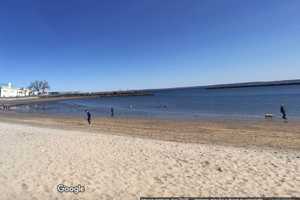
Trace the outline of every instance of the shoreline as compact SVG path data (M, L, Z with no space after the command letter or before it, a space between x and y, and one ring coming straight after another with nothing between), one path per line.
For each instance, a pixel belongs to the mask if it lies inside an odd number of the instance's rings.
M95 117L92 121L92 126L88 126L83 116L79 117L56 116L28 113L0 112L0 121L10 123L25 124L36 127L44 127L67 130L80 131L84 131L93 133L104 132L107 134L127 136L139 138L146 138L165 141L169 141L182 143L213 144L240 147L247 147L251 146L265 148L300 150L300 125L299 120L295 120L285 123L280 120L242 120L214 119L216 120L206 119L185 120L179 119L133 118L133 117L128 118L118 117L113 118L105 117Z

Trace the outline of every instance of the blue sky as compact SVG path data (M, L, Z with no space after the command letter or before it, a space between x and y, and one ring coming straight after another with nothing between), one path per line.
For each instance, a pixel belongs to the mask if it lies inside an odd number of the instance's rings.
M0 4L0 66L1 74L0 83L11 81L18 86L28 86L30 81L38 79L48 80L53 90L70 90L93 91L127 89L156 88L190 86L251 81L294 79L300 78L300 0L294 0L150 0L111 0L107 1L95 0L2 0Z

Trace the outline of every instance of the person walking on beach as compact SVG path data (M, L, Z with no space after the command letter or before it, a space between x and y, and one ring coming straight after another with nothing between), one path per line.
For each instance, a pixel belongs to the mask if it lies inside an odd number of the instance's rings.
M9 110L9 106L8 106L4 104L2 104L2 108L4 112L5 111Z
M286 111L284 106L283 103L280 107L280 111L282 115L282 119L287 120L286 113Z
M114 108L112 106L110 110L111 112L111 117L114 117Z
M87 110L85 110L87 117L88 124L91 125L91 113Z

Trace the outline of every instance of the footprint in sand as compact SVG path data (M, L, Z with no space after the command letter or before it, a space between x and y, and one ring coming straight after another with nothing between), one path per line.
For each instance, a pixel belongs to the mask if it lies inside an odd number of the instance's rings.
M23 183L22 184L22 189L24 190L28 190L28 188L27 184Z
M48 187L44 185L43 187L45 192L48 193L50 193L50 191Z
M201 163L203 167L205 167L211 164L210 163L209 161L205 161Z
M163 181L158 177L154 177L155 182L161 184L163 184Z

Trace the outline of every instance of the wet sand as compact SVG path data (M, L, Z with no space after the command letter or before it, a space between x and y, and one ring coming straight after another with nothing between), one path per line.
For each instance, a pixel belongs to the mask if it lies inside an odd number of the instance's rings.
M17 113L6 113L0 112L0 121L12 123L30 124L34 126L56 128L70 130L79 130L87 132L110 134L152 139L185 143L215 144L242 147L247 146L270 147L274 148L295 149L300 150L300 121L290 121L286 123L281 120L276 119L272 120L232 120L171 120L136 118L112 118L100 117L92 120L92 126L89 127L84 117L71 117L53 116L37 114Z
M138 199L142 196L284 196L300 196L300 178L299 123L295 122L285 123L279 121L273 122L260 122L248 121L244 122L224 121L183 121L132 119L119 119L99 118L94 121L94 125L90 127L81 118L55 118L47 116L21 115L9 114L0 114L0 184L0 199L81 199ZM85 187L85 192L77 194L69 193L60 194L57 190L57 184L64 184L68 186L80 184Z

